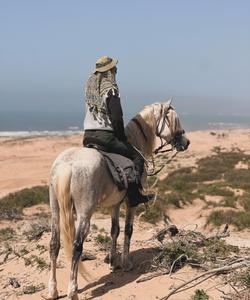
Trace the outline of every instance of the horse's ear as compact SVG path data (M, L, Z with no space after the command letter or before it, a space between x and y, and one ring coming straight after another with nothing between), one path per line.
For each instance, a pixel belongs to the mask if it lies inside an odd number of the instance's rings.
M167 102L164 103L165 107L168 109L171 107L172 99L171 97Z

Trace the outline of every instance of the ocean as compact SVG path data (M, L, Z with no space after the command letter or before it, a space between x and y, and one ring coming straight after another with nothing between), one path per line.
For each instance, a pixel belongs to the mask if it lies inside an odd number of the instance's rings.
M68 135L82 133L83 129L83 112L0 112L0 137L17 136L33 136L56 135ZM204 115L184 114L180 113L179 115L183 127L186 131L207 130L225 129L246 128L250 128L250 116L236 115ZM125 114L124 118L126 123L132 116Z

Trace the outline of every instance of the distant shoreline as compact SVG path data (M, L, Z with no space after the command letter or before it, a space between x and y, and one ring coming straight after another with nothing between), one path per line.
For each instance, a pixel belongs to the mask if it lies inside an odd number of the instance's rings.
M26 112L20 113L4 113L0 112L0 136L3 136L22 135L20 136L29 135L37 136L42 135L66 135L78 133L83 131L83 123L84 115L80 112L76 113L70 112L65 113L41 112L34 112L30 113ZM250 116L244 115L237 115L195 114L180 113L179 115L182 126L186 131L207 130L228 129L243 128L250 128ZM125 124L129 121L131 116L124 113L124 120Z
M56 130L58 131L52 130L43 130L41 131L37 130L33 130L31 131L0 131L0 139L5 138L13 138L17 139L28 138L49 137L62 137L78 135L82 135L84 131L82 130ZM211 132L215 131L216 132L221 131L225 131L246 130L250 130L250 126L246 126L248 127L230 127L212 128L198 129L186 130L187 133L192 132L207 132L211 131Z
M77 130L76 131L72 130L53 131L45 130L40 131L36 130L32 131L0 131L0 138L23 138L28 137L26 138L33 137L45 137L52 136L50 137L58 136L62 137L65 136L69 136L81 134L83 133L83 131Z

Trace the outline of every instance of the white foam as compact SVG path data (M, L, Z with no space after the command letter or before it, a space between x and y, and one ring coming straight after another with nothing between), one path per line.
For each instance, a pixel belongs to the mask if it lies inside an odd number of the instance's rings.
M47 136L68 136L76 134L80 134L83 132L79 130L74 130L56 131L51 131L45 130L43 131L0 131L0 137L28 137Z
M208 125L213 128L227 129L232 128L244 128L245 126L243 124L228 122L229 123L223 122L209 122Z

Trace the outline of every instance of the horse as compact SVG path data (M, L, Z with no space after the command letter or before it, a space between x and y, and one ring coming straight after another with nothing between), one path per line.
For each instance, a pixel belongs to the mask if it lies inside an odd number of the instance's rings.
M52 166L50 174L49 187L49 192L51 212L51 230L50 253L51 268L48 286L49 295L49 299L56 299L58 296L56 276L56 263L60 247L60 233L61 233L65 250L67 255L71 260L71 268L68 289L68 298L72 300L78 300L78 291L77 278L78 270L86 279L86 271L80 261L83 248L83 244L89 232L91 217L98 205L112 207L111 218L112 222L111 229L111 236L112 240L109 260L112 268L116 268L118 260L116 250L117 240L119 233L119 213L121 202L125 201L126 205L125 230L124 245L121 260L122 266L125 271L131 270L133 264L129 258L130 241L133 231L133 222L136 207L130 207L128 200L126 198L126 190L119 190L113 181L105 163L103 156L95 148L74 147L64 151L57 157ZM167 144L171 144L178 151L182 151L188 148L189 142L182 127L178 116L171 104L171 100L163 103L155 103L147 106L132 119L130 120L125 128L125 132L129 142L146 158L151 157L154 151L156 139L158 137ZM76 230L75 228L75 218L77 225Z

